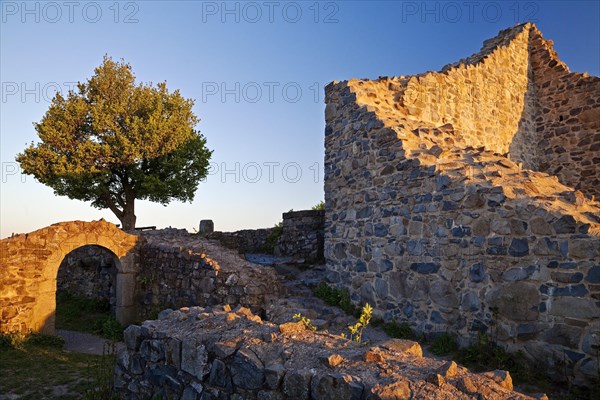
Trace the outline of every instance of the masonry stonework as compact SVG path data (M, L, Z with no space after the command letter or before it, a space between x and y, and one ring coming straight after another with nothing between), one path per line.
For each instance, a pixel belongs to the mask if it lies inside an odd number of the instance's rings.
M242 259L237 252L224 248L215 242L182 230L173 229L139 232L130 235L104 220L91 222L63 222L26 234L17 235L0 241L0 332L18 332L39 331L52 334L55 330L56 289L64 289L88 297L111 295L114 287L114 308L117 319L124 325L151 317L167 307L203 306L219 304L242 305L260 314L276 299L283 294L283 289L272 267L252 264ZM112 267L101 268L105 263L115 265L114 284L108 282ZM86 262L90 268L82 267ZM104 270L108 276L101 276Z
M289 322L279 325L263 321L244 307L186 307L176 311L168 310L162 312L158 320L144 322L141 326L131 325L124 332L126 348L119 353L117 364L114 369L114 387L122 399L142 399L161 398L187 400L209 399L254 400L312 399L321 400L445 399L450 400L481 398L492 400L533 400L513 390L512 378L508 372L499 370L476 374L452 362L424 357L419 343L394 338L375 345L358 344L325 332L311 332L300 322Z
M91 245L99 246L113 253L116 259L116 318L123 324L133 322L137 313L134 297L136 276L138 265L136 261L138 237L123 232L113 224L101 220L92 222L75 221L58 223L31 233L17 235L0 241L0 332L19 332L39 331L53 335L55 328L55 320L57 277L59 267L67 255L82 246Z
M498 37L485 42L481 52L438 71L415 76L334 82L326 88L325 175L326 214L325 251L329 281L349 289L355 302L368 302L387 320L407 321L422 332L456 332L464 344L483 331L512 350L520 350L552 369L566 369L582 379L597 377L598 366L592 346L600 341L600 203L592 199L599 194L600 160L599 147L600 78L569 72L533 24L523 24L501 32Z
M57 273L57 290L71 293L79 296L107 301L113 308L116 304L116 289L117 261L113 253L101 247L92 245L87 245L74 250L63 259Z
M155 231L148 231L140 234L144 239L140 249L140 271L136 278L137 282L136 302L139 312L138 320L155 317L158 312L168 307L175 308L186 306L210 306L220 304L228 304L232 306L244 305L260 315L275 300L283 294L283 289L274 270L268 266L261 266L247 262L236 251L225 248L211 240L207 240L198 235L190 234L184 230L167 229Z
M301 211L291 211L283 214L282 232L277 242L275 249L275 255L279 256L290 257L299 262L308 263L318 263L323 261L324 235L324 211L318 210L305 210Z

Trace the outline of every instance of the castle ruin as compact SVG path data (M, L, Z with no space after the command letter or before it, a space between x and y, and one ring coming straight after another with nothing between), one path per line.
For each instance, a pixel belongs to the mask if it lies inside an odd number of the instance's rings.
M369 302L387 320L407 321L423 332L453 332L465 343L482 331L512 350L519 350L553 369L561 363L586 376L597 376L596 352L591 348L600 336L600 203L593 198L600 195L600 78L571 72L533 24L527 23L503 31L495 38L484 42L481 52L437 71L413 76L332 82L326 89L325 174L326 213L325 250L329 281L349 289L355 302Z

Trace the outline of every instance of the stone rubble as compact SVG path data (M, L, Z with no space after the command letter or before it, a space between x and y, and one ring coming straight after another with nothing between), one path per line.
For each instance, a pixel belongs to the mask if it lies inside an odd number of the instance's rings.
M311 332L300 322L289 322L279 325L264 321L245 307L216 306L212 307L186 307L179 310L162 312L159 319L128 327L125 332L126 349L119 354L115 374L115 387L125 399L147 399L157 395L170 399L195 400L229 399L233 400L306 399L371 400L382 399L532 399L514 391L509 373L505 371L493 371L481 374L473 373L451 362L424 357L418 343L394 338L375 344L359 344L325 332Z

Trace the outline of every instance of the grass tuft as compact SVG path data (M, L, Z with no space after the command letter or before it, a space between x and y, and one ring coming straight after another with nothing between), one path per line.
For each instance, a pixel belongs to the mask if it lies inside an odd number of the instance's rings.
M56 328L96 334L110 340L119 341L123 339L122 335L124 327L120 325L110 310L110 304L105 300L92 299L78 296L68 292L62 291L57 293L56 318Z
M114 364L114 354L108 354L101 356L62 351L62 347L64 343L62 338L34 333L30 334L13 333L0 335L0 363L2 372L0 376L0 385L3 394L10 398L28 399L95 400L116 399L112 392L112 372Z
M336 306L340 308L349 315L352 315L359 319L362 311L354 305L351 300L350 295L347 289L340 289L329 286L325 282L321 282L313 291L314 291L315 296L323 300L327 304L331 306Z

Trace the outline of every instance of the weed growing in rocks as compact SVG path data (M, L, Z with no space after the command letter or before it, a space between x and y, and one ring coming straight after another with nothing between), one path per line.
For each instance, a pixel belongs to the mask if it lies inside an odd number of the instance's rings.
M296 321L300 322L308 329L312 331L316 331L316 327L312 325L311 320L307 318L300 313L297 313L293 315L293 319Z
M424 341L423 337L419 337L413 330L408 322L402 322L400 323L395 320L385 322L382 318L377 316L373 316L371 323L372 326L381 328L387 335L393 338L405 339L420 342Z
M87 366L87 375L94 378L94 383L89 385L86 389L82 400L116 400L119 398L113 387L113 370L116 359L116 344L114 341L111 343L105 342L103 350L103 356L90 360Z
M314 290L315 296L323 300L328 305L340 307L345 312L350 315L355 315L358 319L360 316L360 311L351 301L350 295L347 289L339 289L330 286L324 282L321 282Z
M429 345L429 350L435 355L440 356L444 356L450 354L454 352L458 349L458 346L454 335L444 332L434 338L430 346Z
M282 233L283 229L283 224L284 223L280 222L275 225L270 234L266 237L264 246L263 251L268 254L273 254L278 240Z
M321 210L325 210L325 202L322 200L311 208L313 210L319 211Z
M475 342L459 350L456 356L458 361L476 370L485 370L490 368L501 369L508 369L509 365L515 363L510 359L514 357L492 341L488 335L481 333L479 333Z
M350 339L355 341L360 344L362 340L362 335L363 331L369 323L372 317L372 307L367 303L363 308L360 316L356 324L348 326L350 333Z

